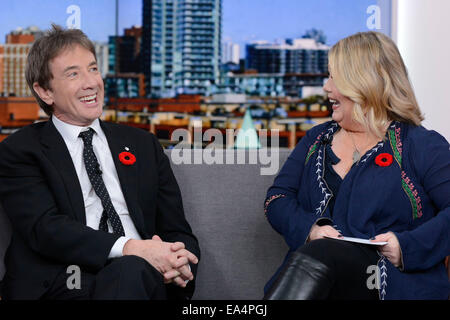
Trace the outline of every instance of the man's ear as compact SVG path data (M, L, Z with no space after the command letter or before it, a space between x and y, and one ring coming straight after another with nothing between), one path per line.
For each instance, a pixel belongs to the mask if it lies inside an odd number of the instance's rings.
M53 96L53 92L49 89L45 89L41 87L38 83L39 82L34 82L33 84L33 88L34 90L45 103L51 106L52 105L53 105L54 100Z

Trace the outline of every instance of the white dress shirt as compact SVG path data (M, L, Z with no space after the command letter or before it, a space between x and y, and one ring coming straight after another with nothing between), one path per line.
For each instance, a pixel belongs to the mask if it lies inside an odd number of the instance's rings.
M83 151L84 145L83 141L79 136L80 132L84 131L90 128L95 129L95 133L92 141L94 152L98 160L102 173L102 177L114 207L121 220L126 237L120 237L115 243L110 251L109 258L113 258L123 256L122 251L125 244L129 239L136 239L140 240L141 238L129 214L116 169L110 149L105 135L102 130L98 118L89 127L82 127L69 124L59 120L56 116L52 116L52 121L58 131L62 136L70 153L81 187L85 206L86 218L86 225L93 229L98 230L101 217L104 210L100 200L91 184L85 166L83 158ZM108 220L108 226L109 232L112 232L112 228Z

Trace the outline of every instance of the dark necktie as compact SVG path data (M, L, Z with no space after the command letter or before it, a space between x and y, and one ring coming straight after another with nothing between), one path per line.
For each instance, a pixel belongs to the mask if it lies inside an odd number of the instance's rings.
M109 220L113 229L113 233L123 236L125 236L124 230L120 218L115 210L110 197L103 180L102 175L98 161L93 150L92 141L95 132L91 127L88 130L80 133L79 135L82 139L84 143L83 156L85 165L89 179L93 187L95 192L100 199L104 209L99 226L99 230L108 232L107 220Z

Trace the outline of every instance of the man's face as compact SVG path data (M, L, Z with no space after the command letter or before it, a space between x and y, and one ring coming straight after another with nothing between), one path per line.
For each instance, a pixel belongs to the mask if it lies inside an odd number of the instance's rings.
M95 119L99 118L102 113L104 97L104 85L94 56L90 51L79 45L75 45L63 51L49 63L50 70L54 78L50 82L50 90L45 90L49 100L42 99L49 105L53 105L54 111L54 116L67 123L79 126L89 126Z

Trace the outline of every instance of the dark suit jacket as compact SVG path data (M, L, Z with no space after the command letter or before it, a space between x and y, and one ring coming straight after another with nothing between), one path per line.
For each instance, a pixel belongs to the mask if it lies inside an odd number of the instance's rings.
M36 299L42 296L58 274L70 265L79 265L82 271L96 273L107 263L110 250L119 236L95 230L86 226L84 202L77 174L64 140L51 121L34 124L23 128L0 143L0 200L12 224L13 236L5 258L6 272L4 280L4 297L8 299ZM168 160L155 136L143 130L121 125L100 122L109 144L130 215L142 239L149 239L155 234L159 235L164 241L185 243L187 249L200 258L200 251L197 240L185 218L180 191ZM118 156L126 146L136 157L136 163L128 166L121 163ZM185 291L188 296L193 294L194 280L188 284ZM196 265L191 265L192 271L196 274Z

